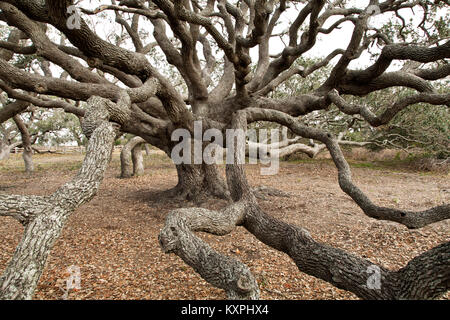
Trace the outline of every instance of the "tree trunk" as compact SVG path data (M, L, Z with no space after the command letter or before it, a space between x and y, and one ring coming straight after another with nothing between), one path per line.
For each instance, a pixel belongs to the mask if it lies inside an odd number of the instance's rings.
M33 152L31 139L28 128L27 127L20 116L16 114L13 118L21 134L22 141L22 145L24 150L22 155L23 157L25 168L26 173L30 173L34 171L34 165L32 160L32 156Z
M139 176L143 175L145 170L144 166L143 151L142 149L143 143L141 143L137 145L132 149L133 175L135 176Z
M0 145L0 161L3 160L7 160L9 158L11 150L10 146L5 146L1 144Z
M17 248L11 261L0 279L0 299L31 299L40 277L43 271L49 254L55 242L59 236L70 214L80 205L93 197L99 186L106 168L109 161L115 135L112 125L107 124L100 127L97 133L99 137L92 137L87 156L77 177L58 190L51 197L43 197L38 204L31 202L27 196L17 196L16 204L11 200L11 207L21 209L21 205L31 206L25 210L32 212L31 216L37 216L26 224L22 239Z
M25 167L25 171L28 173L30 173L34 171L34 165L32 157L33 153L32 147L30 146L26 147L24 147L24 150L22 155L24 162Z
M141 147L143 143L145 143L144 139L136 136L131 139L126 143L121 152L120 159L121 157L121 178L129 178L133 176L136 172L143 173L143 159L139 159L139 155L133 153L138 152L133 150L137 147ZM136 163L140 161L142 163ZM142 158L142 152L141 155Z
M11 152L12 149L20 145L21 143L22 142L17 142L10 145L7 144L0 141L0 161L9 159Z
M178 184L169 192L175 197L184 199L196 202L200 202L204 199L212 196L217 198L229 200L230 196L227 186L223 178L218 169L217 165L209 165L203 164L199 165L183 164L176 165L178 177Z
M103 178L104 173L110 160L117 131L115 126L107 121L108 117L105 113L105 99L94 97L87 101L90 107L85 119L83 130L90 138L85 159L81 168L76 177L61 187L52 195L43 197L39 196L29 196L0 194L0 215L13 217L22 223L25 227L22 239L16 249L13 256L6 269L0 278L0 299L31 299L45 266L49 254L71 213L82 204L90 200L96 193Z
M277 219L263 211L258 205L246 178L242 158L235 147L235 163L227 166L227 182L234 203L219 211L196 208L177 209L168 214L165 225L161 231L159 241L164 252L176 254L197 272L205 280L211 284L226 291L230 299L259 299L259 291L255 280L248 267L241 262L217 252L201 239L195 236L194 232L205 232L220 236L228 234L237 226L242 226L264 244L287 254L302 272L323 280L337 287L354 293L364 299L437 299L450 289L450 242L442 244L413 259L403 268L396 271L391 271L353 254L314 240L307 230ZM339 151L339 143L325 134L318 140L325 144L335 160L339 171L340 184L351 184L350 175L347 171L348 165ZM233 128L247 128L246 114L242 111L234 114ZM299 131L304 130L314 136L314 129L299 126L293 128ZM354 185L348 193L355 193L364 201ZM383 207L380 211L390 212Z
M149 144L145 144L144 146L147 157L148 156L150 155L150 148Z

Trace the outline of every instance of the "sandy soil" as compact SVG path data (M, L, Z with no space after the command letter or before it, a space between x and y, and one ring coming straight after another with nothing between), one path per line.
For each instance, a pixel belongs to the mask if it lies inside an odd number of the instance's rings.
M118 155L116 154L98 194L91 202L80 207L72 216L53 250L35 295L35 299L62 299L60 286L68 276L67 267L74 265L79 266L81 273L81 289L69 292L69 299L225 299L225 293L209 285L176 256L163 254L156 239L167 214L173 208L193 206L189 203L161 201L161 192L174 186L177 180L175 169L165 157L154 153L146 158L146 172L144 176L125 180L119 179ZM260 176L258 166L247 166L247 172L250 183L255 186L263 185L277 188L292 194L290 198L269 197L260 203L263 209L277 218L306 228L316 240L347 250L393 270L401 268L407 261L442 242L450 240L450 221L443 221L413 232L396 223L377 221L366 217L347 195L342 192L337 183L336 170L330 160L283 162L277 176ZM337 289L323 281L300 272L287 256L264 245L242 228L237 228L232 234L222 237L201 234L201 237L222 253L238 257L249 266L259 282L263 299L358 299L352 293ZM353 171L355 181L377 204L416 210L450 202L450 180L448 175L424 173L380 167L370 168L356 166ZM23 173L19 157L0 164L0 192L23 194L47 195L73 176L79 167L82 156L55 155L35 157L38 169L31 177ZM23 226L9 218L0 216L0 273L4 270L21 236ZM220 208L225 205L224 201L212 200L202 206L210 208Z

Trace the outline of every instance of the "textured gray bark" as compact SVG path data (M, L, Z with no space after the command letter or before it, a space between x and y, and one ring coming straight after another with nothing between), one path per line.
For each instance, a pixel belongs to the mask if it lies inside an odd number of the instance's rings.
M175 253L211 284L225 290L229 299L259 299L259 289L256 281L248 267L237 259L225 256L217 252L204 242L193 234L193 232L207 232L217 235L224 235L230 233L237 225L241 225L244 221L246 212L253 203L254 199L243 173L243 159L239 149L234 147L236 165L227 166L227 174L228 184L234 203L220 211L215 211L199 208L179 209L169 213L164 227L161 231L159 238L160 244L165 253Z
M25 169L26 173L30 173L34 171L34 166L32 157L33 153L32 144L30 135L29 131L27 127L20 116L16 114L13 118L21 134L21 136L23 151L22 156L24 161Z
M145 169L144 164L143 151L142 149L143 143L134 147L132 151L133 172L134 177L135 176L140 176L144 174Z
M22 156L24 161L25 169L26 172L30 173L34 171L34 165L32 155L33 155L33 151L30 145L29 147L24 147L24 150Z
M234 258L226 256L217 252L204 242L193 234L193 232L200 231L208 232L217 235L225 235L231 232L237 225L241 223L245 210L246 202L241 202L233 205L219 212L200 208L188 209L180 209L172 212L168 215L165 225L160 234L159 239L162 248L165 253L174 253L182 259L204 278L208 282L217 287L225 290L229 299L259 299L259 289L255 279L247 266L238 260Z
M433 299L438 298L450 289L450 242L442 244L410 261L407 266L397 271L390 271L367 260L339 249L315 241L306 230L277 220L263 212L260 208L256 207L247 214L245 218L244 227L265 244L288 254L296 264L299 270L328 282L339 288L347 290L364 299ZM379 288L369 286L370 270L375 270L374 267L379 270Z
M23 236L13 256L6 269L0 278L0 299L31 299L45 266L49 254L55 242L59 236L68 218L73 211L82 204L88 201L96 194L110 159L115 138L117 133L114 125L106 121L98 121L110 118L104 114L107 110L103 105L105 101L94 97L89 101L90 113L85 120L85 124L91 129L87 153L80 170L74 179L61 187L53 194L45 197L0 195L0 214L15 217L25 226Z
M173 196L189 200L189 201L200 202L208 197L215 197L223 199L229 199L230 195L226 184L216 165L206 165L208 164L196 165L182 164L176 166L178 177L178 182L175 188L169 191Z
M137 154L134 153L138 151L134 151L136 147L140 147L146 141L140 137L134 137L127 143L126 143L121 152L120 159L121 157L121 178L129 178L133 176L137 172L143 172L143 160L140 165L136 161L144 159L138 159ZM142 153L141 156L142 158Z

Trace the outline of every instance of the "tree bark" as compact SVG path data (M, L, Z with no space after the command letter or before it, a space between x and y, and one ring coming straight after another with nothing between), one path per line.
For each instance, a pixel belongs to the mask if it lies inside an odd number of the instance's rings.
M17 142L10 145L0 142L0 160L5 160L9 159L11 152L11 150L17 147L21 144L21 142Z
M1 143L0 144L0 161L9 159L11 150L10 146L5 145Z
M139 176L143 175L145 170L144 163L143 152L142 147L144 143L141 143L136 146L132 149L132 153L133 171L133 175L135 176Z
M20 116L18 115L17 115L13 118L21 134L22 141L22 145L24 150L22 155L24 162L25 168L26 173L30 173L34 171L34 166L32 156L33 154L32 143L29 131L27 127Z
M206 198L211 197L216 197L221 199L230 200L230 195L227 186L223 178L218 169L217 165L211 165L203 164L199 165L189 164L181 164L176 166L178 177L178 183L170 192L171 195L175 197L185 199L189 201L200 202Z
M211 284L226 291L229 298L258 299L259 291L255 285L253 276L245 265L216 252L192 233L200 231L218 235L228 234L238 225L245 228L259 240L265 244L288 255L295 263L300 271L321 279L337 287L354 293L364 299L436 299L450 289L450 242L442 244L413 259L403 269L391 271L346 251L315 241L306 229L280 221L265 213L258 205L248 184L243 167L240 161L232 165L227 165L227 181L234 203L219 211L214 211L198 208L189 208L172 211L168 216L159 238L162 249L167 253L175 253ZM313 129L300 126L292 119L289 124L292 130L302 136L316 139L323 142L334 157L341 175L344 170L340 155L336 155L336 150L339 146L337 141L333 140L329 134L321 134ZM234 114L233 127L246 129L247 123L245 111ZM257 118L259 110L254 110L253 121ZM240 278L245 279L245 285L241 286Z
M248 267L240 261L234 258L226 256L217 252L199 238L193 234L193 232L202 231L221 236L228 234L235 229L236 225L239 224L245 214L247 203L243 201L234 204L221 211L215 211L199 208L180 209L171 212L167 217L165 225L159 236L159 241L162 248L165 253L174 253L189 265L207 281L217 287L225 290L229 299L259 299L259 289L256 281Z
M88 102L91 108L84 123L90 130L90 138L86 156L79 172L75 178L61 187L53 194L47 197L25 196L12 196L0 193L0 215L15 217L25 226L23 236L13 256L6 269L0 278L0 299L31 299L45 266L49 254L55 242L59 236L68 218L73 211L82 204L90 200L96 193L103 178L104 173L110 160L117 132L114 125L106 121L99 122L99 120L107 120L107 116L97 117L105 112L104 100L95 97Z
M146 141L140 137L134 137L127 143L126 143L121 152L120 159L121 157L121 178L128 178L132 177L136 172L144 168L137 168L141 166L134 161L139 161L138 156L133 157L135 148L142 145ZM143 167L143 160L141 165ZM142 153L141 156L142 158Z
M24 162L25 168L25 172L30 173L32 173L34 170L34 165L32 156L33 154L33 149L29 146L25 147L24 145L24 150L22 155Z

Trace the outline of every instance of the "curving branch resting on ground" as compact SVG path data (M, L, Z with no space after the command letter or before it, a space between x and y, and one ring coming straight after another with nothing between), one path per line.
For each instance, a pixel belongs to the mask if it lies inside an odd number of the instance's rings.
M419 228L429 224L450 218L450 205L444 205L419 212L412 212L403 210L381 207L374 204L352 181L350 168L342 153L337 140L330 134L324 131L302 125L298 120L282 112L274 110L264 110L253 108L249 108L245 110L249 122L265 120L279 123L287 127L296 134L305 138L312 139L319 141L326 145L338 170L338 175L340 187L359 205L366 215L377 219L394 221L402 224L410 228Z
M225 290L229 299L259 299L259 289L256 281L248 267L237 259L218 253L192 233L201 231L221 236L228 234L234 230L237 225L241 224L249 204L242 200L220 211L213 211L200 208L180 209L170 212L166 219L166 223L159 236L159 240L164 253L173 253L177 255L197 272L208 282L217 287Z
M220 211L215 211L199 208L179 209L169 213L164 227L161 231L159 237L160 245L165 253L175 253L211 284L225 290L229 299L259 299L259 289L256 281L247 266L238 260L218 253L192 233L200 231L222 236L228 234L244 221L246 213L255 201L247 182L243 175L244 170L242 164L237 164L232 166L227 166L227 175L228 185L232 195L234 203ZM236 163L242 163L242 155L237 147L233 147Z
M16 219L25 226L22 238L13 256L6 269L0 278L0 299L31 299L45 266L47 258L55 242L59 236L68 218L75 209L92 198L97 192L110 159L117 132L116 126L108 121L110 116L105 106L105 100L94 96L88 102L90 108L87 113L85 120L86 124L91 123L95 128L91 127L92 132L87 149L87 153L82 166L75 178L61 187L50 196L24 196L0 194L0 215L10 216Z
M413 259L402 269L395 271L390 271L367 260L337 248L315 241L305 229L285 223L274 218L262 211L259 207L255 206L245 217L244 227L261 241L268 245L289 255L298 267L300 271L324 280L339 288L355 293L359 297L365 299L432 299L437 298L449 290L450 268L450 242L442 244Z
M258 143L250 141L247 141L246 152L246 156L255 155L259 153L267 154L267 159L278 157L282 158L299 152L305 154L311 158L315 158L319 154L326 149L326 144L317 144L311 139L308 145L303 143L297 142L303 138L300 135L290 139L285 136L280 142L268 143ZM356 146L363 147L374 143L370 141L362 142L350 141L342 140L345 132L341 132L337 139L338 145ZM284 127L283 130L288 128Z
M273 248L288 254L296 264L300 271L324 280L338 287L349 291L364 299L432 299L440 296L450 289L450 242L442 244L411 260L405 267L395 271L391 271L343 250L315 241L305 229L278 220L264 212L258 205L246 180L242 165L235 164L227 166L227 180L235 202L219 212L196 208L189 208L173 211L168 216L160 235L160 242L164 252L174 252L211 284L226 291L231 298L247 296L236 295L236 280L244 269L245 278L249 280L248 271L241 263L219 254L192 233L200 231L220 235L227 234L233 230L236 225L242 225L259 240ZM340 150L338 142L328 133L304 126L296 119L278 111L254 109L250 108L235 114L233 122L235 128L247 129L247 121L274 121L287 127L300 136L321 141L328 148L339 171L339 180L341 188L352 197L367 215L381 219L396 221L412 228L421 227L430 223L450 218L450 207L446 205L417 213L375 206L352 182L349 167ZM239 266L238 272L235 265Z

